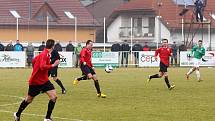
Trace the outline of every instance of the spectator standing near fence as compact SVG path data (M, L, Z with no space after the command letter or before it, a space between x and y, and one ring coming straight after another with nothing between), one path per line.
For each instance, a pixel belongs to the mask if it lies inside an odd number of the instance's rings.
M69 42L66 47L66 51L70 52L74 51L74 47L71 40L70 42L69 40Z
M23 46L18 39L17 41L16 39L16 44L14 46L14 51L24 51L24 47Z
M26 48L27 62L29 67L30 67L34 56L34 47L31 42L29 42L27 47Z
M177 63L177 52L178 48L175 41L174 43L173 41L173 45L171 46L172 50L172 54L173 52L171 59L171 64L173 65L174 64L176 67ZM175 62L173 62L173 61L174 61Z
M137 51L142 51L142 47L137 40L136 43L133 45L132 50L134 51L135 63L135 67L139 66L138 65L139 59L139 52Z
M121 63L123 67L125 65L126 68L128 65L128 54L130 50L129 43L128 45L127 41L126 39L122 45L121 44L122 58ZM124 63L124 61L125 61L125 62Z
M122 49L121 48L119 43L114 43L111 47L111 51L114 52L118 52Z
M0 51L4 51L4 46L0 41Z
M151 50L149 46L148 47L148 42L145 42L145 45L143 47L143 51L150 51Z
M45 47L45 43L46 42L42 41L42 45L39 46L38 51L43 51Z
M10 41L6 47L5 46L5 51L14 51L14 47L12 43L12 40L10 40Z
M62 51L62 47L59 41L58 41L54 47L54 50L59 51L57 52Z
M83 47L82 48L81 43L78 43L77 47L75 47L75 51L76 59L76 69L79 65L80 61L80 53Z

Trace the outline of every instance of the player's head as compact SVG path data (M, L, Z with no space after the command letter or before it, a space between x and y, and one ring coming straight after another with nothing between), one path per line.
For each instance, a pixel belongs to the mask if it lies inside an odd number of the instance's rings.
M52 39L48 39L46 42L46 48L52 50L55 44L55 41Z
M199 46L202 46L203 41L201 40L199 40L198 43Z
M86 48L91 49L92 49L93 45L93 41L91 40L87 40L86 44Z
M168 45L168 39L162 39L162 46L167 47Z

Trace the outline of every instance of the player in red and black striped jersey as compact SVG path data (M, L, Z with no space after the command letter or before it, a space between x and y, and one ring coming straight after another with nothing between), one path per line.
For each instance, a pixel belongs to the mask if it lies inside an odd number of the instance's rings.
M160 78L164 76L165 81L167 86L170 91L172 89L176 86L174 85L170 85L167 72L167 68L169 67L169 58L172 54L172 49L168 47L168 41L167 39L163 39L162 42L162 47L158 48L155 53L155 57L157 61L157 57L159 54L160 60L160 74L149 75L149 77L147 81L149 82L152 78Z
M93 42L90 40L89 39L86 43L86 46L81 50L80 57L80 66L82 73L83 76L74 80L73 83L75 85L77 85L80 80L82 80L93 79L94 81L95 87L97 91L97 96L100 97L105 98L106 96L105 94L101 93L100 89L99 82L96 76L95 69L93 66L92 61L91 63L92 56L92 52Z
M17 112L15 113L14 114L15 121L20 121L20 118L21 114L28 105L29 104L33 101L34 97L35 97L42 92L47 94L50 100L49 100L47 113L45 118L44 121L52 121L51 116L53 110L57 99L56 91L52 83L49 81L48 76L48 71L52 68L58 66L59 62L59 60L56 61L52 64L50 64L50 53L52 52L55 41L51 39L48 39L46 43L46 47L39 55L34 58L32 62L33 68L32 74L29 80L29 87L28 94L24 100L22 102Z

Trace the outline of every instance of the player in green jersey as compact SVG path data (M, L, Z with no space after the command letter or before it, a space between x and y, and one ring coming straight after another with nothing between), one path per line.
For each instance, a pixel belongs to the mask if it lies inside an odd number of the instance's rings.
M202 40L199 40L198 43L198 45L196 45L193 47L191 52L193 53L191 54L194 58L194 64L193 68L190 69L186 75L187 79L189 79L190 74L191 74L195 71L196 71L197 79L198 81L202 81L200 76L200 72L199 67L201 63L202 58L205 54L205 49L202 45Z

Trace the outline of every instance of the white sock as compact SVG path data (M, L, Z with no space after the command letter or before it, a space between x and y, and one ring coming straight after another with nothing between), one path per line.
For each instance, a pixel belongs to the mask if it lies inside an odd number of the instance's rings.
M187 75L189 75L193 72L193 68L192 68L188 71Z
M197 79L200 80L200 71L198 70L196 70Z

